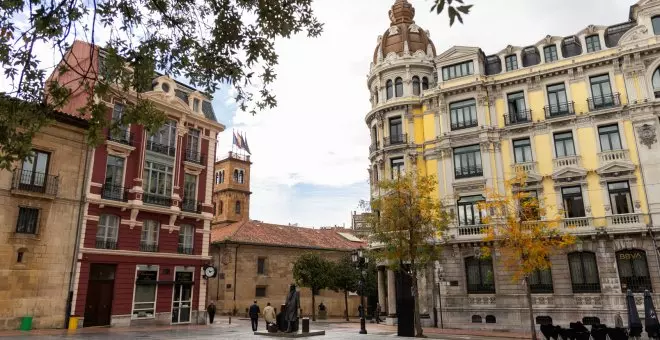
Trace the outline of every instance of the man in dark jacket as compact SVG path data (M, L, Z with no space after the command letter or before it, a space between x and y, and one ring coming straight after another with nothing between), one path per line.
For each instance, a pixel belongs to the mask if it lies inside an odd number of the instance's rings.
M253 304L253 305L250 306L249 311L249 316L251 320L252 328L253 331L257 331L258 327L258 320L260 312L260 309L258 305L256 299Z
M216 307L213 301L211 301L211 302L207 308L207 312L209 317L209 323L212 324L213 324L215 313L216 315Z

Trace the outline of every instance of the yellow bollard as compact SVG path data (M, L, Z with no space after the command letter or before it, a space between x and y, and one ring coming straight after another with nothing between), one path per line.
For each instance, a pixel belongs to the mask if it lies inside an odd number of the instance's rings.
M79 316L70 316L69 320L68 329L69 330L76 330L78 327Z

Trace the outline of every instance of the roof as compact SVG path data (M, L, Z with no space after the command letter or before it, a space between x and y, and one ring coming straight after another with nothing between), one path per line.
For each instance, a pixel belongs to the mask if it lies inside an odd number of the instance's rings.
M339 250L352 250L367 246L367 242L354 237L351 229L339 228L328 228L316 229L266 223L260 221L250 220L248 221L243 221L216 228L211 231L211 243L236 243L262 245L307 248Z

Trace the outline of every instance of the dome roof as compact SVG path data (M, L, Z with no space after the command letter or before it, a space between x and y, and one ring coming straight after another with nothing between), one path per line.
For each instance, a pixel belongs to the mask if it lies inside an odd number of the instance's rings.
M414 23L415 8L406 0L396 0L389 12L391 25L379 39L379 43L374 52L373 59L374 63L378 63L379 53L384 59L391 51L401 56L407 53L412 54L420 50L428 54L431 53L434 57L436 52L434 45L426 31Z

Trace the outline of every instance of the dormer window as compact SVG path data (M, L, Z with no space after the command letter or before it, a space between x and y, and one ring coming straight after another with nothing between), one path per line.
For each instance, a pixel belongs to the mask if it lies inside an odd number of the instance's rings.
M195 112L199 112L200 100L197 98L196 97L193 101L193 111Z
M510 55L505 57L506 71L510 71L518 69L518 64L517 57L514 53L514 55Z
M473 61L469 61L444 67L442 69L443 81L474 74L474 68Z
M557 50L556 45L552 45L544 47L544 52L545 62L547 63L552 62L558 60Z
M600 39L598 34L594 35L588 36L585 39L587 50L587 52L594 52L599 51L601 50Z

